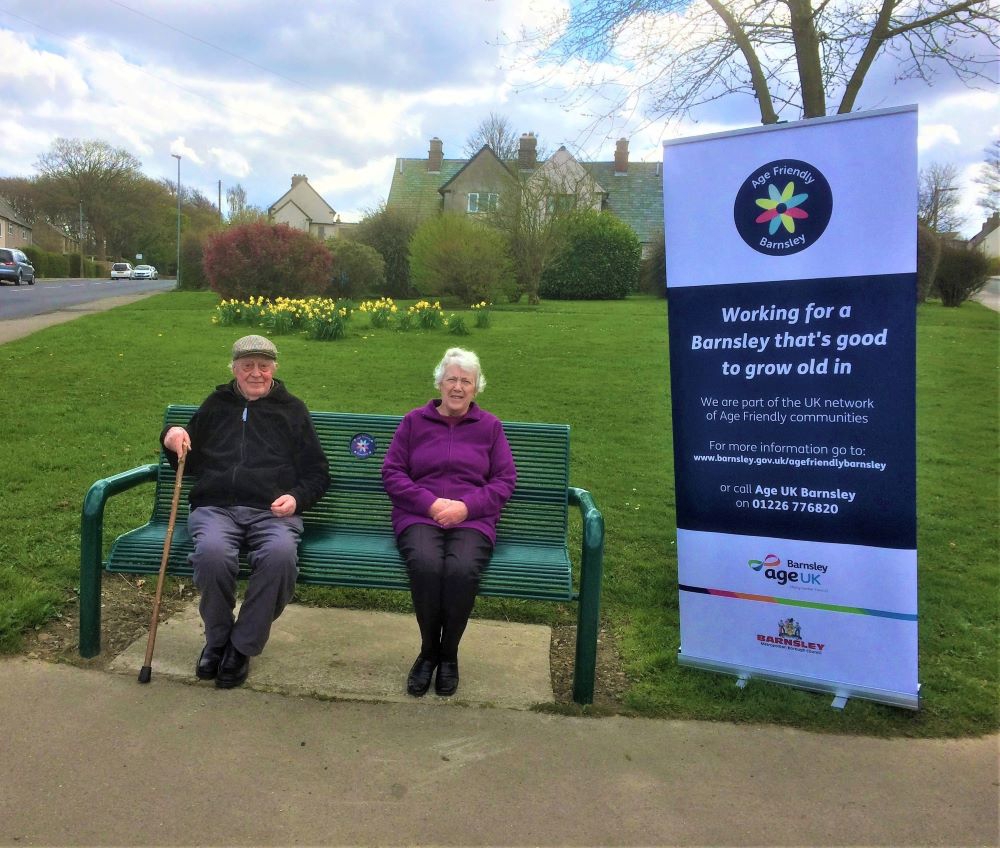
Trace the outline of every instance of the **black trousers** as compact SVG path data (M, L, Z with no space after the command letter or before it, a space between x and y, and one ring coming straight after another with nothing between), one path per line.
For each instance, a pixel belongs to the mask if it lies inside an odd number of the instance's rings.
M414 608L421 636L421 657L436 661L457 661L458 647L473 608L482 572L489 562L493 547L489 539L478 531L466 528L445 528L417 523L402 531L396 542L407 566Z

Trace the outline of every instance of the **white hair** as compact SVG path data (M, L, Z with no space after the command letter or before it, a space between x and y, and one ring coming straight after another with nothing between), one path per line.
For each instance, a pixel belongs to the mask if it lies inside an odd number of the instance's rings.
M440 388L446 369L453 364L465 371L476 373L476 392L478 393L484 390L486 386L486 380L482 372L478 356L474 352L456 347L448 349L439 363L434 370L434 382L435 388Z

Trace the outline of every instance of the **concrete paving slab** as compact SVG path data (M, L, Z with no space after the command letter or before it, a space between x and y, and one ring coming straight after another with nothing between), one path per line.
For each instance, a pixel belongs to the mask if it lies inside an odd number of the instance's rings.
M419 649L419 633L412 615L344 609L320 609L291 604L273 625L271 638L262 656L252 659L246 687L264 692L337 699L402 702L415 700L405 693L405 677ZM549 664L550 629L544 626L472 619L463 638L460 659L461 684L458 693L451 699L436 697L432 690L422 701L438 704L452 702L520 709L554 701ZM206 687L214 684L197 681L193 670L205 640L196 601L158 626L153 662L153 676L188 681ZM137 675L145 656L147 637L141 637L111 662L112 671Z
M382 845L991 846L998 840L997 736L958 740L879 739L816 734L776 727L626 718L577 718L517 710L427 707L428 698L401 703L368 703L289 697L243 689L224 691L157 677L145 687L121 674L22 660L0 660L0 713L5 725L0 750L0 845L228 845Z

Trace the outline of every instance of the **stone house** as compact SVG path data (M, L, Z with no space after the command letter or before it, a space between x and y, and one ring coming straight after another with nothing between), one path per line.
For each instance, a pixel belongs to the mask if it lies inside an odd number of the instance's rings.
M613 161L580 162L563 146L542 163L537 160L537 139L531 132L520 136L517 159L503 162L485 145L470 159L445 159L441 139L431 138L427 159L397 158L386 206L410 214L416 221L446 211L473 215L491 211L510 193L516 180L523 179L528 186L541 183L550 211L565 205L608 211L629 225L638 237L646 255L663 230L662 163L629 162L627 138L618 140Z
M32 225L25 222L18 216L10 205L4 198L0 197L0 247L23 249L28 246L32 245Z
M274 223L283 223L293 228L305 231L321 240L341 236L345 230L356 225L341 222L339 215L309 183L307 177L302 174L294 174L291 179L291 188L268 208L268 219Z
M1000 212L994 212L984 223L980 231L969 240L970 245L981 252L989 258L995 260L1000 259Z
M59 228L47 222L37 220L32 232L32 237L34 245L46 251L61 254L75 254L80 252L79 238L68 234Z

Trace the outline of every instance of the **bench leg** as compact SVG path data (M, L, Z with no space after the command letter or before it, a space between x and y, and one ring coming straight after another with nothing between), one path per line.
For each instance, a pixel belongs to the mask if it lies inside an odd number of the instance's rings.
M602 571L602 549L595 552L584 551L584 561L581 571L576 648L573 691L573 700L579 704L584 705L593 703L600 613L600 602Z
M89 658L97 655L100 651L102 565L102 522L99 515L95 518L85 507L81 530L81 562L79 608L80 612L80 631L79 652L82 657Z

